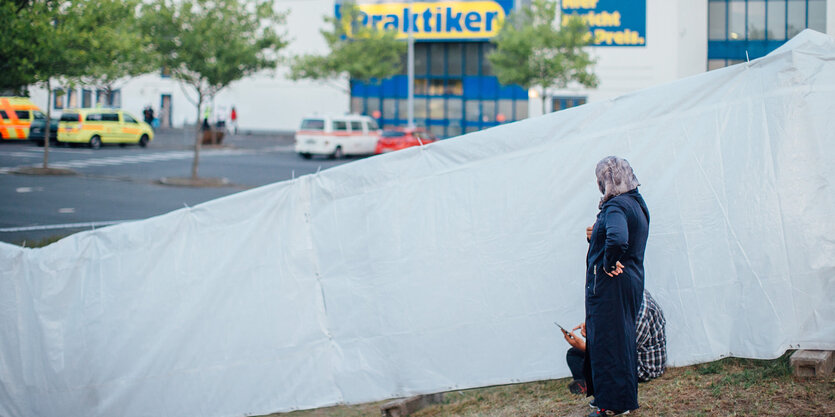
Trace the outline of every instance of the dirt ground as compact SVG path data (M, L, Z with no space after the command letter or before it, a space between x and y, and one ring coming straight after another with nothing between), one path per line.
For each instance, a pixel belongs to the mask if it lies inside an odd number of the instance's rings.
M835 416L835 374L826 378L808 379L792 377L788 352L779 359L768 361L729 358L705 364L668 369L662 377L639 386L639 401L642 407L629 415L637 417L660 416L797 416ZM538 417L562 416L577 417L586 416L591 410L585 397L570 394L567 389L569 378L492 387L445 393L443 402L425 408L413 414L414 417L457 416L465 417L476 416L499 417L533 416ZM332 407L282 414L272 414L271 417L345 417L380 416L382 402L356 405Z

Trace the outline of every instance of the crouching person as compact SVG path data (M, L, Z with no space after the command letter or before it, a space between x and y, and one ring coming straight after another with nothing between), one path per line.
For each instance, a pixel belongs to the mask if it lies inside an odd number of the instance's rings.
M662 311L649 292L644 290L641 304L636 325L636 340L638 364L637 369L638 382L646 382L662 375L666 368L666 346L665 327L666 321ZM569 385L569 390L575 394L583 394L587 393L585 370L585 354L586 346L585 341L577 336L574 331L580 330L580 335L585 338L585 323L581 323L570 332L563 331L566 341L572 346L565 355L573 380Z

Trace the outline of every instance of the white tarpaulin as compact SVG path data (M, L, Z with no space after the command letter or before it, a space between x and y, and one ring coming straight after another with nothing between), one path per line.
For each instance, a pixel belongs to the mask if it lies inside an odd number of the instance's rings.
M594 221L599 197L594 175L595 162L610 154L628 158L639 178L652 218L646 258L646 285L666 312L670 363L678 366L730 356L773 358L792 347L835 349L835 42L827 35L806 31L765 58L631 94L429 145L362 160L289 181L270 185L150 219L73 235L40 250L0 244L0 416L240 416L473 387L569 376L563 355L568 347L552 321L571 326L582 321L586 227Z

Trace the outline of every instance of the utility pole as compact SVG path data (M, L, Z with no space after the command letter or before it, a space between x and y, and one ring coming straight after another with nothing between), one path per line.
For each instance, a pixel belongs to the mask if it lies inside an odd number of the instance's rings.
M414 39L412 23L417 21L411 17L413 12L412 8L413 0L408 0L409 11L407 21L403 23L405 24L408 36L407 70L408 86L407 112L408 114L408 128L415 128L414 119Z

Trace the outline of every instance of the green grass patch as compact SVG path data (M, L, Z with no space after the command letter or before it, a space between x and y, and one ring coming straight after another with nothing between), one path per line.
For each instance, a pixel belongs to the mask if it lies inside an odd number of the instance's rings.
M629 414L636 417L681 416L780 416L835 415L835 379L803 379L793 377L789 363L792 350L774 360L757 360L730 358L698 365L668 369L662 377L639 386L639 402L642 407ZM446 392L442 403L429 406L410 415L414 417L478 417L557 416L580 417L589 414L588 399L583 396L570 394L567 388L571 378ZM382 402L357 405L325 408L291 413L291 417L328 417L379 416Z
M70 236L67 234L63 234L61 235L57 235L44 238L38 240L30 241L25 240L17 243L16 244L23 247L30 248L39 248L47 246L65 237Z

